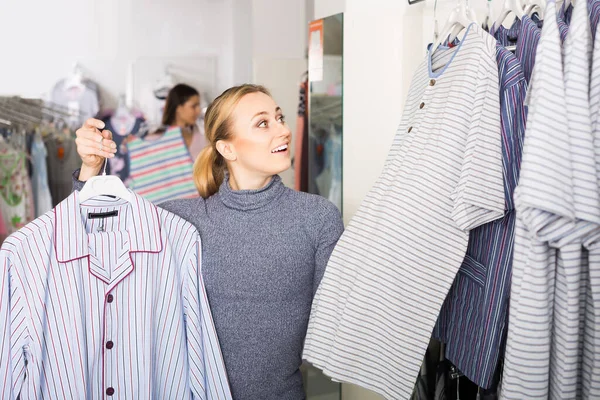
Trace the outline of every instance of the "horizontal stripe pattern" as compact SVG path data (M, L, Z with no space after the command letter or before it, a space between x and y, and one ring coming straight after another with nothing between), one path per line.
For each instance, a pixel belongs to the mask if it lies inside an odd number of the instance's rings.
M88 399L105 398L109 391L114 399L231 399L225 368L201 275L200 238L194 226L173 214L158 208L136 194L131 203L109 198L95 198L81 205L77 191L52 210L7 239L0 252L0 398ZM88 219L88 213L98 213L118 210L118 216L102 219Z
M408 398L412 392L419 368L442 304L465 256L470 230L504 215L504 194L501 151L498 72L495 56L496 41L479 27L472 24L447 64L439 69L434 64L430 73L427 60L421 64L412 82L403 116L382 174L366 197L334 250L314 300L303 356L335 380L358 384L390 398Z
M132 182L130 186L136 193L157 204L168 200L199 197L193 178L193 162L184 142L180 128L175 127L166 131L160 139L153 141L136 138L128 143L128 149L130 157Z
M515 250L504 377L501 399L592 399L600 397L600 341L599 328L600 266L597 255L600 250L600 206L596 160L598 148L594 148L590 116L589 83L591 36L586 2L577 3L573 11L572 21L562 50L555 2L550 2L546 9L545 22L539 47L533 80L520 183L515 193L517 220Z

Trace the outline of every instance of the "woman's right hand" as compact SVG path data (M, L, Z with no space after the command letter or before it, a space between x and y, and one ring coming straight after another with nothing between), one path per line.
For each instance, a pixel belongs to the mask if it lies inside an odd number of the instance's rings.
M112 139L112 133L107 130L102 130L105 126L104 122L90 117L76 133L76 140L77 150L82 160L82 166L80 171L79 180L85 181L92 177L97 175L102 167L106 158L113 158L117 150L115 142Z

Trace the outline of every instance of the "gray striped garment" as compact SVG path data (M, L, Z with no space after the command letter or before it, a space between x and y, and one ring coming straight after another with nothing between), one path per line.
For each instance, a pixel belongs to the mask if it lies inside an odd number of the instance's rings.
M600 226L600 203L590 111L589 90L591 47L591 36L586 2L577 3L569 32L562 50L556 15L556 4L550 1L547 8L532 81L532 89L520 182L515 194L518 219L517 223L506 356L501 399L590 399L599 397L597 354L600 350L595 316L598 311L592 293L599 294L590 278L592 270L598 271L600 257L587 254L593 242L597 243Z
M413 78L403 116L382 174L366 197L334 250L314 301L303 356L335 380L353 383L375 391L389 398L409 398L414 386L419 368L442 304L464 258L471 229L503 216L505 204L503 182L498 76L495 39L473 23L467 30L465 37L445 66L432 70L429 53Z

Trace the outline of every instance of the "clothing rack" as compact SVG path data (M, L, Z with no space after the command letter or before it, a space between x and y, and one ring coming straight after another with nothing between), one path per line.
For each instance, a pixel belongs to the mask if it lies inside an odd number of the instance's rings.
M74 115L68 110L64 107L56 104L36 99L26 99L16 96L10 97L4 96L0 96L0 124L9 128L22 128L27 130L31 130L45 123L62 123L66 125L65 119ZM80 112L75 114L81 116Z

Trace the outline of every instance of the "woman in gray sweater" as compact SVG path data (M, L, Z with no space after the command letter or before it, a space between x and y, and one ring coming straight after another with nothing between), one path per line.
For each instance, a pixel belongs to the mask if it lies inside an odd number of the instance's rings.
M234 399L241 400L275 399L280 400L300 400L305 398L300 370L302 349L313 298L333 249L343 230L341 215L337 208L323 197L295 191L284 186L278 174L290 167L290 149L291 133L279 108L264 87L253 85L244 85L228 89L211 104L206 112L205 125L206 138L209 143L194 164L194 177L201 196L197 199L173 200L159 205L194 224L200 233L203 247L202 271ZM110 132L102 131L105 123L90 119L77 133L77 147L83 162L81 169L75 172L75 189L79 190L87 179L98 174L106 157L113 157L115 146Z

